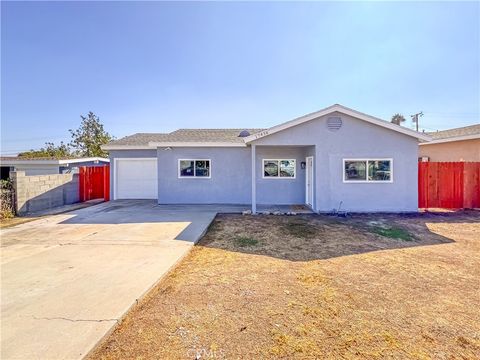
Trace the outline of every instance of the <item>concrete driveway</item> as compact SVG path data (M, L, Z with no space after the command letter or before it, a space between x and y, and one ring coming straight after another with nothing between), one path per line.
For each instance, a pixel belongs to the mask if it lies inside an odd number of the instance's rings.
M76 359L84 357L128 310L141 297L162 278L165 273L186 254L205 232L217 213L212 209L158 207L154 201L114 201L87 208L38 220L1 231L1 359Z

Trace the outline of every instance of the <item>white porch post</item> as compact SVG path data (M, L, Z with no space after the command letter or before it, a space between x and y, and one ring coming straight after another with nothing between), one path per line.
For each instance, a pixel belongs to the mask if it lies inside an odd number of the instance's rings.
M256 145L251 144L251 157L252 175L251 179L252 183L251 182L252 189L251 208L252 214L256 214Z

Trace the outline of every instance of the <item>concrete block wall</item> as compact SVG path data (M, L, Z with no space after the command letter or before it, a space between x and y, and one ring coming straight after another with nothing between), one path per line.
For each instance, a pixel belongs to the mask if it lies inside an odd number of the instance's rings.
M26 176L24 171L14 171L10 173L16 196L16 211L19 216L29 213L50 209L68 204L79 202L79 181L78 174L61 174L39 175Z

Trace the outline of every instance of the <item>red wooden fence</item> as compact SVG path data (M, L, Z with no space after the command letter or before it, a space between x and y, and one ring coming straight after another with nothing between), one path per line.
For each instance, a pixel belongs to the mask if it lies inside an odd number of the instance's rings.
M418 190L419 208L480 208L480 162L419 162L418 181Z
M102 198L106 201L110 200L109 199L110 187L110 167L108 166L88 167L84 166L79 168L79 186L80 202L88 201L89 200Z

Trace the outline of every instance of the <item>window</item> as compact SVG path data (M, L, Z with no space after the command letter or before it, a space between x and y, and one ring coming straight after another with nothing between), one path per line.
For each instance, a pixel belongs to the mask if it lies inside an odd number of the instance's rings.
M366 161L345 161L344 166L345 171L345 175L344 179L347 181L366 181Z
M368 181L391 181L391 160L369 160L368 163Z
M295 178L296 174L296 160L292 159L263 159L263 178L284 178L289 179Z
M393 182L393 169L392 167L393 159L343 159L344 167L344 182Z
M188 159L179 159L179 178L210 178L210 160L204 159L192 160Z

